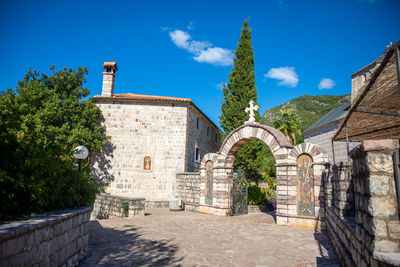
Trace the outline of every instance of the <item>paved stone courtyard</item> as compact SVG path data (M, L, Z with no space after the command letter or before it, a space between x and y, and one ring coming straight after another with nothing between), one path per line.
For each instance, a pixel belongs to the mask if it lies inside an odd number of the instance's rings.
M191 212L171 212L166 209L146 210L146 216L139 217L132 219L116 219L96 221L91 221L89 228L90 233L89 250L88 254L81 266L225 266L339 266L339 261L326 234L307 230L292 228L275 224L272 214L258 213L233 217L220 217Z

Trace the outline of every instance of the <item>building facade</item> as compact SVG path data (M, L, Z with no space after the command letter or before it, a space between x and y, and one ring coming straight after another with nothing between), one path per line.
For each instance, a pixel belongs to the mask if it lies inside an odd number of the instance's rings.
M94 172L99 180L103 180L106 173L110 174L104 190L113 195L133 197L144 197L148 201L167 201L175 195L176 183L176 172L199 171L202 156L209 152L214 152L219 149L221 138L218 127L188 98L169 97L131 94L114 94L115 73L118 65L114 62L105 62L104 66L102 94L94 96L93 100L103 113L103 124L106 128L106 135L110 137L109 153L105 153L105 159L109 164L94 163Z
M335 132L337 131L342 120L347 114L349 110L365 87L369 83L371 76L381 64L383 58L382 56L351 75L352 80L351 83L351 102L350 102L332 110L318 121L303 132L305 142L319 145L328 155L331 161L340 162L346 162L350 161L350 156L348 155L347 144L343 141L336 141L332 143L332 138ZM355 142L349 141L349 151L358 146L361 142Z
M318 145L326 152L329 157L331 162L345 162L349 161L346 142L332 142L331 138L338 128L341 121L346 115L350 107L350 103L347 103L337 108L332 110L318 121L311 126L303 132L305 142ZM349 142L349 150L355 147L360 143L357 142Z

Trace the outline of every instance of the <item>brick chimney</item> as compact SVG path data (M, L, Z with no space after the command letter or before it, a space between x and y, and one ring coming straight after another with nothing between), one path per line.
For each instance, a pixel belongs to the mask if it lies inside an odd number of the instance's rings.
M102 92L102 96L113 96L114 92L115 74L115 73L118 69L117 64L116 62L104 62L103 66L104 68L103 77Z

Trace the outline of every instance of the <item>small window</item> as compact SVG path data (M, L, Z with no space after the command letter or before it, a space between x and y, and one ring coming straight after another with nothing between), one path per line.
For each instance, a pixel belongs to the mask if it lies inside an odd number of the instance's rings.
M207 127L207 137L211 136L210 135L210 127Z
M197 117L196 120L196 128L199 129L200 123L199 117Z
M144 170L151 170L151 158L148 156L147 155L144 159Z
M195 161L200 161L200 152L199 148L195 148Z

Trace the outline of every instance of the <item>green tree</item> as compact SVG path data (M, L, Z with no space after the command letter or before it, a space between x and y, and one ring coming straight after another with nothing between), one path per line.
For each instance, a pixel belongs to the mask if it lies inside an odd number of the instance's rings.
M75 146L84 145L92 152L100 150L102 145L107 139L104 134L105 129L99 125L101 112L91 100L84 100L89 94L89 90L82 85L86 82L87 69L79 67L76 71L65 68L48 76L37 71L29 71L18 85L15 90L9 89L0 92L0 167L0 220L8 219L54 209L71 208L77 205L77 199L78 177L80 181L80 205L89 204L93 201L98 188L96 181L89 174L88 161L83 162L81 172L77 171L76 160L72 153Z
M280 111L280 115L274 118L273 121L273 126L277 129L284 133L288 140L294 145L298 144L297 143L296 134L301 135L300 126L300 122L298 117L296 113L289 109L281 109Z
M257 97L257 89L255 85L254 58L251 41L251 30L248 26L248 19L246 19L243 24L239 41L235 53L233 69L229 75L229 81L224 85L223 90L224 98L222 102L220 120L221 126L226 136L233 130L242 125L249 118L249 114L245 113L245 109L249 104L250 100L253 100L255 104L258 104ZM266 150L269 150L262 141L249 141L241 147L236 156L234 164L234 168L241 169L245 171L246 178L257 182L262 178L261 174ZM256 122L260 121L259 111L255 111L255 116Z
M251 42L251 30L248 26L248 19L246 19L243 24L240 38L235 53L233 69L229 75L229 81L224 84L223 91L224 99L222 103L220 119L221 126L225 134L228 135L233 130L242 125L249 118L244 109L249 105L250 100L253 100L255 104L258 104L257 99L257 89L255 85L254 58ZM257 110L255 114L256 121L259 121L260 116Z

